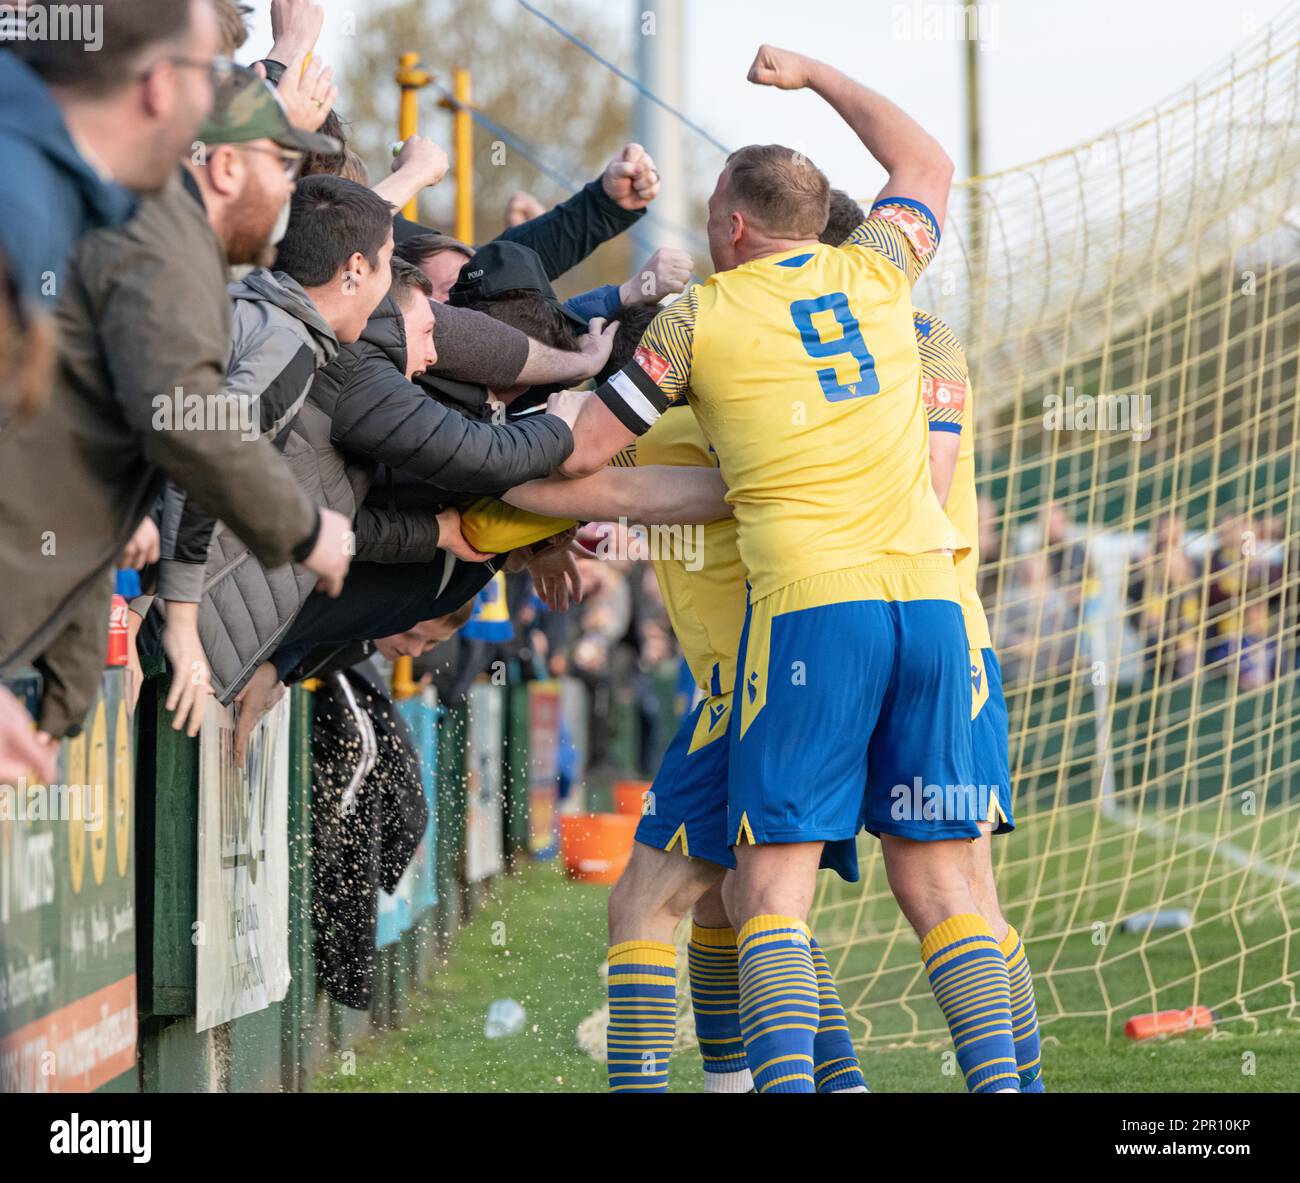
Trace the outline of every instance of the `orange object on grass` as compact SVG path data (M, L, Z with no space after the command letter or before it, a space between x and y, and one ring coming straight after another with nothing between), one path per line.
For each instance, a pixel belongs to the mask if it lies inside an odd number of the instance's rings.
M1190 1030L1211 1027L1217 1018L1211 1009L1201 1006L1196 1006L1181 1010L1170 1010L1136 1016L1126 1022L1124 1032L1127 1037L1138 1040L1164 1035L1179 1034Z
M613 795L614 811L619 814L641 817L643 813L645 793L650 790L650 782L642 781L616 781L613 787Z
M634 834L640 817L616 813L565 815L560 817L560 852L567 874L574 879L587 882L609 884L616 882L630 859Z

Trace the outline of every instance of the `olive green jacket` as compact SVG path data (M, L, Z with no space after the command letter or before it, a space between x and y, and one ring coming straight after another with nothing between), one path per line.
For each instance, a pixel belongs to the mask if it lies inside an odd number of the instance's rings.
M220 405L230 344L231 303L227 291L227 261L192 180L183 172L160 195L143 200L136 216L124 226L83 237L59 280L60 361L50 407L31 422L7 426L0 435L0 674L30 662L45 676L39 724L56 737L76 733L104 669L113 567L139 522L151 513L168 477L235 532L267 567L284 564L314 536L318 513L271 442L241 428L242 415Z

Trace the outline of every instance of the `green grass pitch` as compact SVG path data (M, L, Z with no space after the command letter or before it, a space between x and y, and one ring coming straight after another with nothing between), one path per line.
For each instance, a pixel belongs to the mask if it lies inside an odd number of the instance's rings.
M1245 870L1215 850L1216 837L1273 866L1290 866L1297 829L1294 808L1228 822L1206 809L1143 819L1170 828L1159 834L1106 819L1088 805L1058 811L1011 837L998 876L1007 911L1026 931L1049 934L1027 945L1035 970L1052 970L1039 987L1049 1091L1238 1092L1293 1090L1300 1077L1300 1011L1295 998L1297 960L1294 933L1300 890L1257 870ZM446 963L416 995L405 1028L368 1040L359 1049L355 1073L318 1076L313 1087L323 1091L591 1092L604 1090L604 1068L577 1047L577 1025L602 1004L606 888L567 882L554 863L530 865L498 886L497 894L458 935ZM871 1036L860 1049L869 1084L875 1092L962 1092L939 1016L920 975L915 938L897 926L893 902L884 893L879 861L864 840L864 884L852 889L824 882L815 926L835 970L856 1032ZM1123 1021L1132 1014L1196 1004L1218 1006L1224 1021L1211 1031L1137 1043L1122 1036ZM1202 921L1190 932L1126 934L1116 930L1114 919L1145 909L1153 898L1166 907L1189 907ZM491 1000L514 997L527 1011L525 1030L512 1038L486 1040L482 1026ZM700 1091L702 1074L694 1047L673 1055L672 1091ZM1019 915L1016 899L1034 901L1028 916Z

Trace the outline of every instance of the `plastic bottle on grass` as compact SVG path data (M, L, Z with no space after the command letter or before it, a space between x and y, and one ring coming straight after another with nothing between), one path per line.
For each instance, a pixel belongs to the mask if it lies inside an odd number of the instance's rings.
M1163 909L1153 912L1145 912L1126 918L1122 924L1122 930L1126 933L1135 933L1171 929L1189 929L1193 921L1189 909Z
M514 999L497 999L489 1007L484 1029L485 1037L489 1039L502 1038L518 1034L524 1027L526 1016L524 1008Z

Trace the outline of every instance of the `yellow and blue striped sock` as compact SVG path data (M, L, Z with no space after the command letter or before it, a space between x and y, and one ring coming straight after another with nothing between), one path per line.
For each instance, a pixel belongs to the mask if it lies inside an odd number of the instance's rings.
M932 929L922 940L921 954L935 997L947 1020L959 1064L970 1092L1019 1091L1019 1078L1012 1029L1008 964L988 922L979 914L959 914L946 919Z
M1009 926L1007 935L1001 943L1001 948L1008 965L1012 1021L1021 1092L1028 1093L1046 1092L1042 1076L1041 1044L1031 970L1019 935L1014 927Z
M860 1063L853 1046L845 1012L838 994L825 953L815 939L811 937L810 946L819 992L819 1024L814 1043L815 1080L818 1092L868 1091Z
M607 1059L609 1088L616 1092L667 1092L668 1065L676 1029L677 1008L676 989L676 950L673 944L651 941L625 941L609 949Z
M813 1048L820 1017L817 981L809 944L809 930L803 922L788 916L764 915L747 920L738 935L740 1021L749 1063L758 1092L815 1092Z
M693 923L688 950L688 972L696 1031L703 1061L706 1092L742 1093L751 1091L753 1086L740 1029L739 1009L738 954L734 930L730 928L709 928Z

